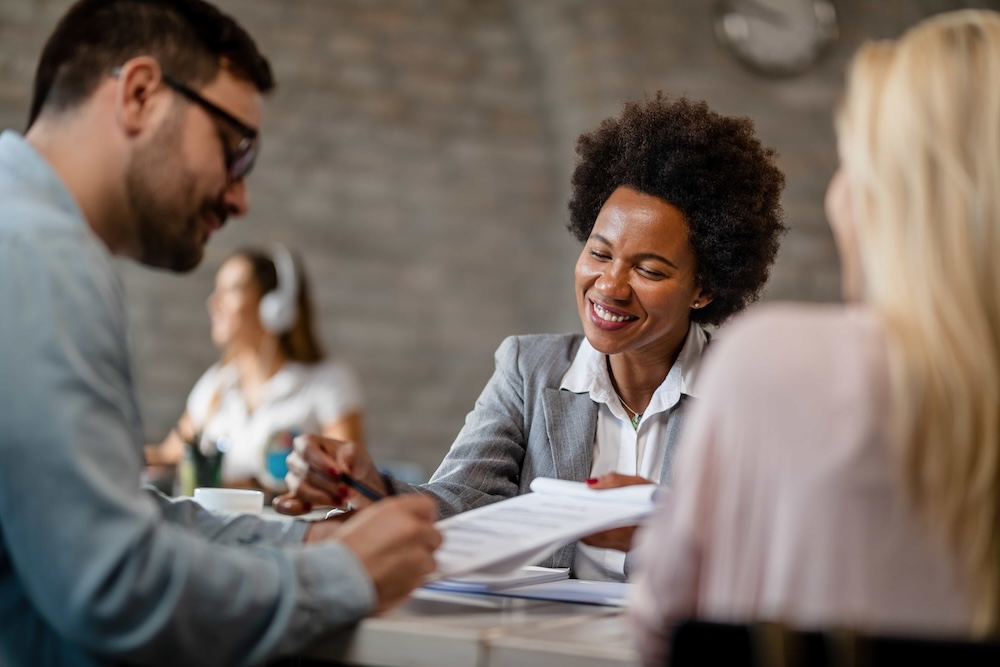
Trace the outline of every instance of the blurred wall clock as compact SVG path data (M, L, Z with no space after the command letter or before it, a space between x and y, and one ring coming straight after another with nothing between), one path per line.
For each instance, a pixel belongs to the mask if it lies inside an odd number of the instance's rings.
M787 77L802 73L818 62L836 41L839 35L838 19L835 7L830 0L717 0L713 10L713 22L717 40L746 67L759 74L772 77Z

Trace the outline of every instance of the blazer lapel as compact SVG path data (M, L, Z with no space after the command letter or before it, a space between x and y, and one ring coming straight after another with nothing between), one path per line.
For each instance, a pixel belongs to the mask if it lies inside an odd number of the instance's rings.
M667 422L665 438L666 444L658 483L668 485L672 484L673 464L680 440L685 416L685 411L691 409L689 403L693 400L691 396L682 394L679 402L672 410Z
M574 481L582 481L589 477L592 468L593 450L597 424L598 408L587 393L578 394L548 387L543 394L543 404L547 434L553 458L553 471L538 470L540 474L546 475L550 474L559 479Z

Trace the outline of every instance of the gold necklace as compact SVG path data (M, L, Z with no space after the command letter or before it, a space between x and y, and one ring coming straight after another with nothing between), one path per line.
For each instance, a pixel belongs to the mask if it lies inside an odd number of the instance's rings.
M613 373L610 366L610 359L606 355L606 362L607 368L611 382L613 392L620 403L624 407L628 413L631 413L630 422L635 430L637 430L642 417L642 414L628 406L615 389L614 382Z

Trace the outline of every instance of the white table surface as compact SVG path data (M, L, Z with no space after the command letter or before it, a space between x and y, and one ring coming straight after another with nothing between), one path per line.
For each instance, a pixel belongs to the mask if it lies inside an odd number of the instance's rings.
M547 667L572 667L633 666L638 664L638 657L633 646L633 641L623 609L614 614L577 620L557 628L519 629L515 632L498 637L490 642L488 662L489 667L521 667L539 665Z
M418 590L408 602L385 615L364 620L352 631L337 633L316 643L301 655L314 659L338 661L352 665L376 665L380 667L490 667L536 665L587 667L602 665L635 665L637 660L627 630L626 620L620 608L535 600Z

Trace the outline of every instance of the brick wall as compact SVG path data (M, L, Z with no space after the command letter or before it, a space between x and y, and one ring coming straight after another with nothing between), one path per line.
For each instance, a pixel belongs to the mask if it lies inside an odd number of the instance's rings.
M784 203L790 227L767 293L769 298L836 300L839 282L836 254L822 214L822 196L836 160L830 113L840 94L844 64L853 47L868 36L891 36L926 13L963 5L998 6L997 2L839 0L843 39L829 58L804 76L785 81L764 80L742 70L713 41L708 0L221 0L218 4L241 19L271 58L280 86L265 108L264 153L251 182L252 212L214 238L202 268L182 278L122 263L122 272L129 295L137 373L149 440L161 439L182 410L187 390L217 354L210 344L204 304L218 263L235 247L275 239L300 250L313 283L324 343L360 371L365 388L369 439L376 458L416 460L430 472L443 455L492 370L492 352L506 334L578 329L572 290L572 269L579 247L563 229L574 138L620 108L621 102L658 89L705 99L718 111L752 116L764 141L778 149L788 180ZM0 0L0 127L22 129L29 99L31 78L41 44L68 3L64 0Z

